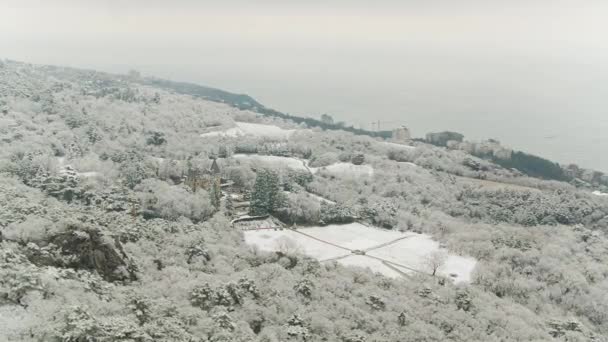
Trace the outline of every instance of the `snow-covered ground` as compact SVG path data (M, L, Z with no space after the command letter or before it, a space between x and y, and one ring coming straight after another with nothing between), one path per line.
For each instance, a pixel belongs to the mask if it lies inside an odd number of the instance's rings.
M320 202L326 202L330 204L336 204L336 202L330 200L315 194L308 192L308 195L313 198L314 198Z
M270 252L274 251L295 252L300 252L320 260L324 260L341 256L349 253L348 251L324 243L313 239L288 229L282 230L255 230L244 231L245 241L247 244L257 246L260 250Z
M302 160L295 158L290 157L272 156L267 155L247 154L234 154L233 157L237 159L254 161L262 163L269 165L273 167L285 167L293 169L307 171L307 169L304 164Z
M423 271L430 272L429 268L425 263L430 253L441 250L438 242L433 240L430 236L423 234L417 234L413 237L404 239L392 244L379 249L368 252L369 255L377 257L399 264L411 267L411 268ZM439 268L438 273L447 276L451 274L456 274L455 282L469 282L471 273L476 263L474 258L448 254L444 266Z
M155 162L159 164L163 164L166 160L165 158L159 157L151 157Z
M593 191L592 194L598 196L608 196L608 193L604 193L599 191Z
M216 136L235 137L250 135L260 137L265 137L279 139L288 139L291 134L297 130L293 129L284 129L274 125L259 124L243 122L236 122L236 126L223 131L216 131L204 133L199 136L204 137L218 137Z
M316 168L310 168L312 173L316 173L320 171L325 171L333 174L359 177L363 177L367 176L370 177L374 175L374 170L372 166L366 164L360 165L356 165L349 163L339 162L341 163L335 163L327 166Z
M266 251L289 250L303 253L322 261L326 261L335 258L337 262L345 265L369 268L374 271L390 277L396 277L400 275L396 268L405 273L410 273L414 270L430 274L432 271L427 261L432 253L443 252L448 256L445 262L438 270L438 274L450 277L456 282L469 282L476 263L474 258L460 256L449 253L428 235L412 233L407 233L370 227L357 223L342 225L331 225L323 227L302 228L297 231L285 230L275 230L244 231L246 244L257 246L261 250ZM349 250L358 250L365 251L365 255L352 254Z
M374 175L374 168L370 165L366 164L360 165L353 165L355 164L341 162L321 167L312 167L308 166L308 161L296 158L290 157L275 156L252 154L234 154L233 158L258 162L274 167L279 167L295 169L296 170L309 171L314 174L321 171L343 176L366 177L370 177Z
M236 137L245 135L245 133L238 127L234 127L223 131L215 131L204 133L203 133L199 136L203 137Z
M76 172L76 173L79 177L88 178L101 176L99 172L92 171L90 172Z
M319 202L325 202L329 204L336 204L336 202L330 200L318 195L306 191L302 192L307 196ZM283 192L287 195L291 193L290 191L285 191Z
M58 157L57 160L59 168L59 172L62 174L66 174L70 172L70 171L77 175L79 177L84 178L88 178L97 177L101 175L100 173L95 171L83 172L79 172L75 170L68 164L66 164L66 158L64 157Z
M415 149L415 147L413 146L396 143L390 142L383 141L385 142L380 142L380 144L384 145L384 146L393 148L410 149Z

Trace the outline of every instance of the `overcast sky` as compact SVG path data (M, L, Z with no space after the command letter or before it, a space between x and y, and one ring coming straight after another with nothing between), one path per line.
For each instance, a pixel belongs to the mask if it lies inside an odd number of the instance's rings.
M431 130L448 129L458 130L475 139L491 137L502 139L513 146L549 156L563 162L570 160L608 170L608 158L598 156L608 149L604 132L608 131L607 97L608 92L608 1L513 0L339 1L214 1L96 0L62 1L0 0L0 57L36 63L74 66L121 72L134 68L147 74L219 87L230 91L248 93L267 106L286 112L317 116L326 111L338 118L369 128L371 120L383 120L385 128L405 122L418 137Z

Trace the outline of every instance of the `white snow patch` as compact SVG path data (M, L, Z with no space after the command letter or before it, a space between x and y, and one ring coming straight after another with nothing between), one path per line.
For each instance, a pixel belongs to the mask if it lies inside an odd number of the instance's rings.
M295 158L289 157L275 156L251 154L234 154L233 158L244 160L256 161L277 167L285 167L293 169L306 171L308 170L305 166L302 160Z
M293 252L301 252L321 260L333 258L348 254L348 251L320 242L300 234L291 230L283 229L285 230L252 230L244 231L245 242L249 245L257 246L260 250L270 252L283 250L287 249Z
M271 125L260 124L241 122L236 122L237 126L246 134L257 136L269 137L274 138L287 139L296 129L284 129L277 126Z
M322 261L342 256L345 257L335 260L344 265L364 267L389 277L397 277L401 274L393 268L399 269L404 273L411 273L415 270L429 274L431 273L430 267L426 265L426 261L432 253L439 251L446 252L447 258L443 266L438 269L438 274L452 278L456 283L463 282L470 282L472 272L477 262L474 258L450 254L428 235L412 233L407 233L370 227L357 223L306 228L298 229L302 234L289 230L277 230L245 231L245 240L248 244L257 246L263 251L276 251L289 245L292 250L301 252ZM335 246L356 250L365 251L366 255L349 254L349 251ZM392 268L376 257L388 261ZM327 243L316 240L321 239Z
M324 240L350 249L364 249L394 240L404 236L405 234L401 232L370 227L355 222L355 223L340 225L331 225L320 227L302 228L300 231Z
M394 148L411 149L415 149L415 147L413 146L396 143L390 142L381 142L379 143L385 146Z
M427 273L431 273L430 268L424 263L431 253L442 250L439 246L438 242L433 240L430 236L423 234L416 234L413 236L399 241L395 243L376 250L369 251L368 254L377 257ZM476 264L475 258L466 257L450 254L448 254L444 265L438 269L438 273L449 277L451 273L456 275L455 282L469 282L472 271ZM406 274L411 271L405 270Z
M310 167L311 173L316 173L320 171L324 171L335 174L341 175L345 175L359 177L370 177L374 175L374 170L372 166L366 164L360 165L356 165L349 163L339 162L341 163L335 163L327 166L315 168Z
M201 134L200 137L215 137L219 136L232 137L236 137L250 135L260 137L265 137L279 139L287 139L297 130L293 129L284 129L274 125L259 124L243 122L236 122L236 126L223 131L215 131Z
M236 137L245 135L245 133L238 127L234 127L223 131L215 131L204 133L203 133L199 136L203 137Z
M26 336L22 336L23 332L28 330L29 328L33 328L36 324L36 319L35 315L31 314L25 309L19 306L18 305L7 305L0 305L0 340L7 341L16 341L23 340Z
M598 196L608 196L608 193L604 193L599 191L593 191L592 194Z
M352 255L345 258L337 260L340 264L347 266L352 266L366 268L370 270L374 273L379 273L385 276L392 278L397 278L401 276L401 274L387 266L381 261L361 255ZM402 273L408 273L405 269Z
M336 202L330 200L318 195L308 192L308 196L309 195L314 198L320 202L325 202L331 204L336 204Z
M88 178L96 177L100 176L100 173L98 172L92 171L90 172L76 172L76 173L79 177Z

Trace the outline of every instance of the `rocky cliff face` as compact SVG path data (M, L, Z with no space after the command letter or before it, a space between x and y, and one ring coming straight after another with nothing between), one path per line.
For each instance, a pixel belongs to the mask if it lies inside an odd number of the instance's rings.
M51 266L95 271L103 278L108 281L131 281L137 279L135 266L126 254L117 238L102 233L99 229L83 227L74 225L67 227L66 231L52 235L37 244L32 243L28 244L28 259L37 266Z

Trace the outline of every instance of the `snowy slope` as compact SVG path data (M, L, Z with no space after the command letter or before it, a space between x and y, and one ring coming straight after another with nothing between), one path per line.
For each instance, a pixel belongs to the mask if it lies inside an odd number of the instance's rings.
M234 154L232 157L236 159L244 160L253 161L261 163L268 165L272 167L284 167L298 170L307 171L307 169L304 164L303 161L296 158L276 156L263 155L251 154Z
M287 139L297 130L291 129L284 129L274 125L270 125L244 122L236 122L236 126L222 131L215 131L201 134L201 137L216 137L220 136L229 137L235 137L251 135L251 136L272 138L277 139Z
M413 146L396 143L390 142L380 142L381 145L388 147L400 149L410 149L408 150L415 149L415 147Z
M374 170L372 166L366 164L362 165L356 165L349 163L345 163L341 162L318 168L310 168L311 172L316 173L320 171L328 172L336 175L340 175L358 177L370 177L374 175Z

